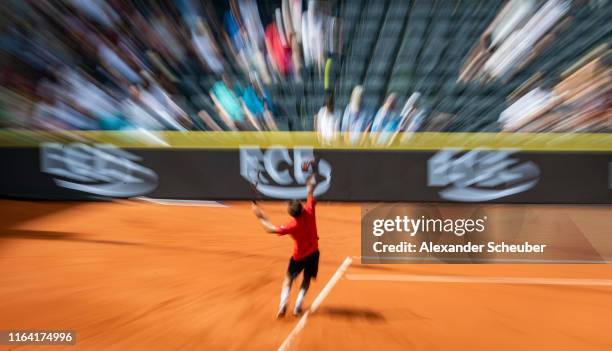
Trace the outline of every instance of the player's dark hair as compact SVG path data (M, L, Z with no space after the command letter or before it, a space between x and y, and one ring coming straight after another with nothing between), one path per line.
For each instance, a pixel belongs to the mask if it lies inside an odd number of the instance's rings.
M301 215L303 207L302 206L301 202L297 200L291 200L288 205L288 212L292 217L297 218Z

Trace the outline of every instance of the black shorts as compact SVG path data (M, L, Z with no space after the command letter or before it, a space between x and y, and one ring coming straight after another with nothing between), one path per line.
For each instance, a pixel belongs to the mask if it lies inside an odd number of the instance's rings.
M318 272L319 254L319 250L317 250L301 260L297 261L293 259L293 257L290 258L289 265L287 270L287 274L294 278L304 270L304 279L316 278Z

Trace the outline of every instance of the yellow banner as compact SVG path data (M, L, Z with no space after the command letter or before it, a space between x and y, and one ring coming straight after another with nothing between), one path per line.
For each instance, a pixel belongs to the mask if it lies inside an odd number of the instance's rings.
M58 132L14 131L0 131L0 147L32 147L44 142L78 142L92 144L109 143L121 148L184 148L207 149L235 149L241 146L256 145L263 148L274 146L295 147L306 146L318 149L377 150L436 150L448 148L454 148L467 150L479 148L490 149L515 149L523 151L541 151L545 152L568 151L583 151L606 152L612 151L612 134L540 133L440 133L428 132L396 135L389 144L381 145L376 143L377 137L376 133L365 133L351 140L359 140L359 144L352 144L347 134L339 134L335 139L322 141L315 132L211 132L195 131L189 132L167 131L68 131Z

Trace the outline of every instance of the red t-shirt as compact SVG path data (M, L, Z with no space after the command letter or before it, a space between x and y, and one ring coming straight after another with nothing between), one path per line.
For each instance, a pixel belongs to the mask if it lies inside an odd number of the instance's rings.
M277 234L280 235L290 234L294 241L294 246L293 259L297 261L303 259L318 249L318 238L315 215L315 208L316 202L313 196L309 195L301 214L298 218L293 218L288 222L278 228Z
M271 60L273 60L277 67L279 71L282 75L287 75L290 69L291 61L291 51L290 47L284 47L282 44L281 37L275 22L271 22L266 28L265 33L265 41Z

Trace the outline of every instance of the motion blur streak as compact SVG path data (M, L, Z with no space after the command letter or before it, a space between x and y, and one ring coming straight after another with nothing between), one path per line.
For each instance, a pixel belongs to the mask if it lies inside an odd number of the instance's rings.
M291 247L291 240L280 240L261 233L247 203L230 202L228 208L172 206L130 201L106 202L33 202L0 200L0 323L5 328L24 329L51 328L76 329L77 350L276 350L300 319L289 317L279 321L274 320L281 280ZM612 265L362 265L355 259L347 271L348 275L406 277L454 276L469 281L449 283L339 280L291 344L291 350L366 349L400 350L479 349L513 350L531 349L534 345L562 350L610 350L609 323L612 307L612 287L476 284L492 277L537 282L584 279L609 282ZM556 237L578 232L595 236L609 244L610 208L599 206L496 205L488 208L489 214L519 229L536 225L545 234ZM320 203L318 223L323 259L307 305L311 305L346 257L359 255L360 205ZM286 218L285 203L267 203L263 205L276 223ZM446 205L444 216L472 209ZM526 223L517 226L522 217Z
M227 1L165 0L147 2L91 0L37 1L7 0L0 3L0 81L0 127L7 129L39 129L66 132L74 130L137 130L129 136L164 145L165 141L154 133L159 130L266 131L319 131L321 142L384 146L411 139L416 131L511 132L611 132L611 55L612 7L609 0L415 1L401 0L326 0L231 0Z

